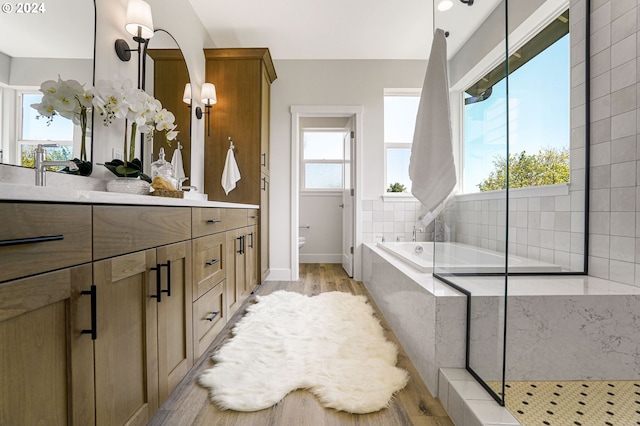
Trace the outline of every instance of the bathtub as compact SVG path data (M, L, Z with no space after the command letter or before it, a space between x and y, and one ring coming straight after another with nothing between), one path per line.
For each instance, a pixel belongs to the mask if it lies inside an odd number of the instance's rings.
M489 250L465 244L452 242L439 242L435 244L437 264L437 271L453 273L499 273L504 272L505 266L504 254ZM433 272L434 242L380 242L376 244L386 251L394 255L421 272ZM557 265L513 255L509 255L509 272L561 272L563 268Z

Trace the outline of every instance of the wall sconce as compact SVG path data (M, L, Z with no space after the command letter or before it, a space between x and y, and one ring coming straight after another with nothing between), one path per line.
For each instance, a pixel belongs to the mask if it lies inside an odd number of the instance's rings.
M187 104L189 108L191 108L192 98L191 84L186 82L183 97L183 102ZM198 106L196 106L195 110L195 114L197 119L201 119L203 115L202 109Z
M207 136L210 136L210 110L212 105L217 103L217 98L215 86L211 83L204 83L202 87L201 95L202 101L206 109L205 113L207 116Z
M453 1L451 0L439 0L436 5L437 10L443 12L441 11L446 11L452 8L453 6Z
M125 29L131 34L138 45L137 49L130 49L128 43L123 39L117 39L115 42L115 51L120 60L125 62L130 60L132 51L138 51L138 88L141 88L141 63L142 45L146 46L150 38L154 35L154 31L152 15L150 5L142 0L129 0L127 9Z

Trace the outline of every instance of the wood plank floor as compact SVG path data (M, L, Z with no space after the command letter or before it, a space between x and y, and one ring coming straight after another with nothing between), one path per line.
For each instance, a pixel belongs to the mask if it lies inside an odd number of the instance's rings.
M296 282L268 281L258 287L255 294L264 295L279 290L293 291L308 295L313 295L329 291L340 291L366 295L377 313L388 339L396 343L400 349L397 365L410 373L410 380L407 386L395 396L389 407L374 413L356 415L323 408L312 393L304 390L298 390L289 394L280 402L269 409L248 413L220 410L208 400L208 392L197 384L197 378L206 369L212 366L211 355L231 337L230 332L234 324L244 313L243 307L236 313L200 360L156 413L148 425L209 425L232 426L316 426L328 425L381 426L452 426L453 424L439 401L430 394L369 295L362 283L350 279L344 272L339 264L300 264L300 280ZM246 303L252 303L253 295Z

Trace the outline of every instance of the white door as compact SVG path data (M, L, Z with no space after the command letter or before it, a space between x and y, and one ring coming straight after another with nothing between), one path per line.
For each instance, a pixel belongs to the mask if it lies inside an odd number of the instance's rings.
M353 130L353 119L351 119L345 132L344 139L343 193L341 206L343 210L342 215L342 228L343 232L342 241L342 265L349 277L353 277L354 242L354 178L353 180L354 172L351 159L354 158L353 154L355 133Z

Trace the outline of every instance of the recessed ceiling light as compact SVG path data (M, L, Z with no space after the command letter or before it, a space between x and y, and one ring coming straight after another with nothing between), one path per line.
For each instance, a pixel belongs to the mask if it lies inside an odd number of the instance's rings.
M453 4L453 1L451 0L439 0L437 3L436 7L438 11L446 11L452 8Z

